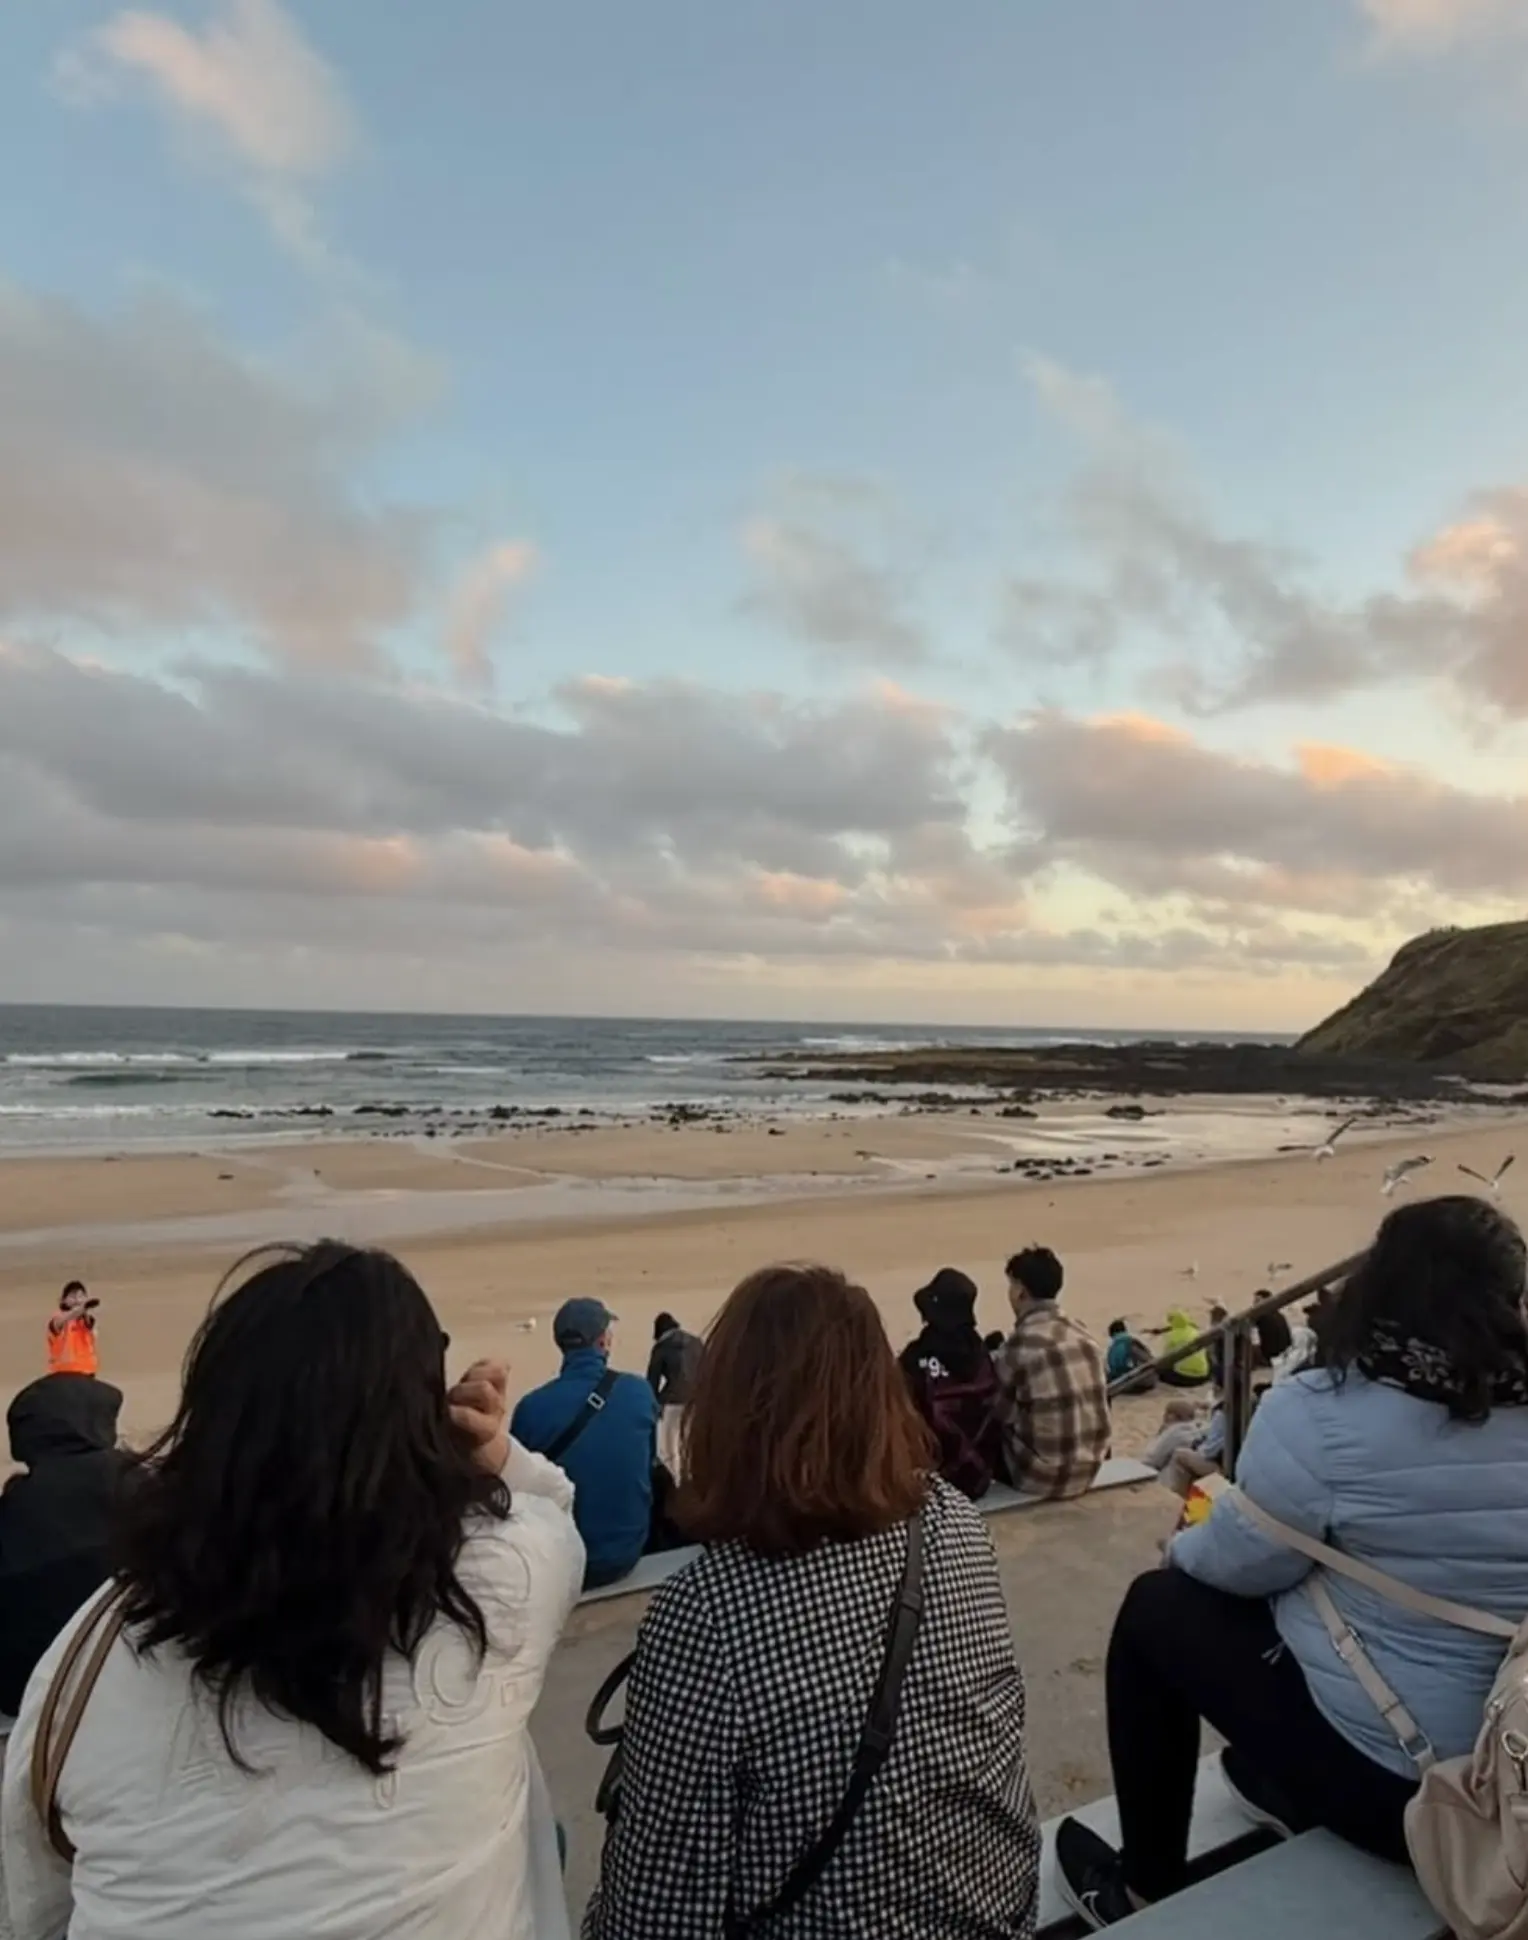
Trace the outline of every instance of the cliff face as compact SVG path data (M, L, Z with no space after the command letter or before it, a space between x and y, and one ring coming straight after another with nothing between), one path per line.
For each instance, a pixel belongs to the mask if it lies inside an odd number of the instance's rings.
M1385 971L1359 995L1300 1040L1299 1051L1326 1057L1371 1057L1444 1067L1481 1081L1515 1083L1528 1079L1528 920L1476 928L1432 931L1405 944Z

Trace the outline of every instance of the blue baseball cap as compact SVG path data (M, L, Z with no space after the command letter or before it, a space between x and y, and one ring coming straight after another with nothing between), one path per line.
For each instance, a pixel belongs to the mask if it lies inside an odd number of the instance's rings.
M569 1349L594 1346L617 1318L599 1299L590 1297L579 1297L568 1300L558 1309L553 1322L553 1336L558 1348Z

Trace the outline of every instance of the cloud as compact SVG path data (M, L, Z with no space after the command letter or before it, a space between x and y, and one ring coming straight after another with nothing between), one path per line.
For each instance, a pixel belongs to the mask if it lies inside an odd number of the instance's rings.
M1508 718L1528 718L1528 488L1514 486L1478 493L1461 520L1447 525L1415 549L1408 564L1412 579L1424 589L1427 598L1412 603L1439 616L1431 638L1462 686Z
M986 735L983 746L1004 777L1015 838L1013 865L1028 878L1064 863L1147 899L1180 895L1233 910L1301 910L1334 919L1384 917L1396 908L1480 906L1521 899L1528 890L1528 796L1502 798L1448 785L1415 768L1387 763L1350 749L1307 744L1290 766L1224 754L1163 723L1128 715L1088 720L1045 711Z
M750 871L841 884L856 892L887 873L895 843L930 822L959 827L966 809L947 772L954 748L943 714L876 691L817 706L770 694L736 696L684 682L631 683L584 677L560 689L555 725L459 702L426 690L203 666L186 684L82 665L56 653L10 648L0 660L0 758L31 773L38 802L57 797L95 821L138 832L129 848L151 881L167 830L188 828L215 847L227 832L275 832L371 843L405 838L422 852L455 837L509 838L522 850L577 858L619 891ZM11 833L20 850L24 816Z
M57 74L65 98L82 107L111 98L133 83L148 93L178 130L205 139L238 170L245 192L281 246L316 274L352 273L328 245L306 187L329 175L355 152L360 142L357 120L339 80L277 0L226 0L220 13L199 33L165 14L139 10L122 11L61 55Z
M1521 0L1359 0L1362 14L1372 28L1376 49L1384 52L1418 54L1446 52L1463 43L1499 35L1520 35L1528 31L1528 18Z
M524 540L507 540L496 543L470 562L460 575L449 601L445 632L447 654L459 680L470 687L485 688L492 686L493 672L491 652L494 634L504 619L512 593L532 575L537 563L536 549Z
M884 683L817 702L683 681L579 677L536 710L482 704L394 679L341 679L298 667L201 664L172 677L85 663L53 650L0 646L0 946L8 994L27 988L36 949L87 946L105 1000L122 963L170 951L187 994L270 1002L252 966L286 964L290 990L345 1003L338 965L350 966L350 1002L529 1002L679 1006L697 988L733 989L721 1012L756 1007L769 987L952 988L1011 969L1046 976L1179 976L1221 992L1245 980L1356 979L1392 939L1397 910L1513 894L1528 881L1528 805L1476 796L1342 748L1307 747L1290 766L1234 760L1147 716L1088 721L1047 713L974 733L952 712ZM1006 790L1010 826L979 837L972 801L993 781Z
M350 482L383 440L419 403L419 370L364 339L344 371L309 379L239 353L220 340L206 315L167 295L144 295L121 314L96 314L0 285L0 623L83 622L132 636L232 627L274 656L316 664L359 666L376 660L379 635L411 614L430 530L417 509L376 503Z
M328 172L352 151L358 138L353 115L338 80L276 0L228 0L223 14L199 34L165 15L139 10L122 11L97 30L73 57L73 64L94 62L101 83L112 68L141 79L170 114L209 129L245 162L265 174L310 177Z
M399 980L460 970L455 1002L483 976L541 976L542 1003L568 1003L591 962L605 971L604 1003L640 988L665 997L714 975L735 986L730 1012L781 976L875 978L892 963L909 977L984 976L1011 965L1059 975L1069 963L1107 972L1202 968L1217 962L1217 935L1205 926L1048 921L1003 858L974 842L961 780L967 753L947 711L885 686L818 703L676 681L635 682L588 677L566 684L546 719L392 684L206 665L176 681L81 664L53 651L0 648L0 929L8 926L7 990L18 990L41 940L89 936L92 961L113 966L158 951L256 1002L261 992L237 981L253 963L303 961L309 982L352 966L352 1001L398 1002Z
M1083 463L1062 506L1075 572L1016 571L1001 588L997 630L999 642L1022 660L1045 665L1063 653L1097 669L1117 657L1133 656L1156 690L1191 712L1212 714L1272 703L1327 701L1357 689L1392 682L1450 679L1467 696L1506 716L1528 714L1528 492L1512 487L1482 494L1462 519L1420 545L1399 566L1395 585L1352 600L1322 588L1311 562L1297 550L1227 530L1199 500L1163 437L1131 421L1102 380L1076 376L1043 359L1027 366L1039 402L1077 434L1083 444Z
M802 477L789 482L779 494L776 508L746 520L740 537L753 579L743 609L811 646L821 658L889 669L914 667L928 658L928 641L921 625L912 615L907 550L892 504L875 486L861 481Z

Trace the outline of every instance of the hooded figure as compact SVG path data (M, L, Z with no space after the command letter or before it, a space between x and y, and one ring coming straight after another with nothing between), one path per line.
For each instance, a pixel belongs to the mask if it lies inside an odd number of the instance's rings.
M991 1356L974 1320L978 1289L967 1274L945 1267L913 1299L925 1326L898 1357L913 1400L938 1440L940 1475L974 1500L984 1495L999 1469L1002 1443L998 1383Z
M1212 1372L1209 1356L1203 1349L1182 1359L1160 1376L1164 1385L1178 1387L1199 1386L1208 1381ZM1202 1330L1183 1309L1173 1309L1168 1312L1163 1337L1163 1352L1169 1352L1196 1339Z
M106 1578L114 1504L128 1458L115 1444L122 1396L118 1388L89 1375L57 1372L32 1382L12 1399L7 1416L12 1459L26 1466L26 1473L11 1477L0 1494L0 1711L15 1714L32 1668L70 1617Z
M961 1380L971 1379L987 1356L986 1345L974 1322L978 1291L974 1282L960 1270L946 1267L914 1295L914 1305L924 1323L922 1330L902 1351L901 1363L907 1374L931 1358L937 1359L945 1372Z

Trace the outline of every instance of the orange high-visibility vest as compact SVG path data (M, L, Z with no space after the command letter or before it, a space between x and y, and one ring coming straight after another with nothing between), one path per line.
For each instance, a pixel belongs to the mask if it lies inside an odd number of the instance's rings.
M49 1372L94 1375L98 1373L98 1354L94 1328L85 1316L76 1315L56 1316L49 1326L48 1335Z

